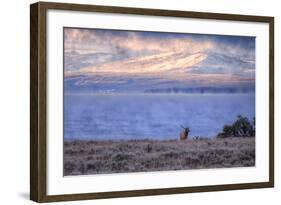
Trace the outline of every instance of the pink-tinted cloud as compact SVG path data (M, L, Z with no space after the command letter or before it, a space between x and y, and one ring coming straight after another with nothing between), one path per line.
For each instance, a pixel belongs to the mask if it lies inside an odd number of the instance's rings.
M125 36L115 35L111 33L106 33L102 34L94 30L82 29L65 29L64 33L65 39L65 49L82 53L93 52L111 52L115 53L121 50L119 49L128 50L132 52L151 51L158 52L162 52L175 51L173 52L184 51L192 53L209 50L215 45L209 41L205 41L197 42L190 38L168 39L159 38L159 39L144 37L137 32L133 32L127 31Z
M163 53L142 57L135 58L128 60L117 61L112 63L108 63L98 66L84 68L80 69L81 72L88 73L125 73L123 74L130 73L158 73L171 71L176 72L184 72L191 67L197 64L206 59L207 55L203 53L197 53L192 55L181 52L163 52Z
M226 82L237 84L249 81L254 81L255 59L255 51L253 48L249 49L237 41L237 43L229 40L229 44L227 40L219 41L220 37L213 38L207 35L203 37L193 37L197 35L172 34L125 31L97 30L93 29L73 29L67 28L64 31L65 61L65 77L71 77L81 75L87 76L101 75L105 77L110 76L120 76L129 78L141 77L167 80L183 83L198 82L202 84L228 83ZM94 78L87 78L87 84Z

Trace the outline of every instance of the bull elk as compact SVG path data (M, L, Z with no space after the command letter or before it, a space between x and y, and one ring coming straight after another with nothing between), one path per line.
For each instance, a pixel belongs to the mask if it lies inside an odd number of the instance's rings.
M183 128L183 129L181 133L180 134L180 140L182 141L188 139L188 134L190 131L191 130L187 127L180 126Z

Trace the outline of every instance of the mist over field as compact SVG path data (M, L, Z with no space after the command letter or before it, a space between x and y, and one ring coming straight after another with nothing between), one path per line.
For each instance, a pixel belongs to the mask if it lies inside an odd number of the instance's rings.
M248 94L129 94L104 94L82 95L66 95L64 101L65 101L64 122L64 136L65 140L81 139L91 140L138 139L148 138L153 139L177 139L182 129L181 126L190 128L189 136L215 137L221 130L224 125L232 122L236 119L237 115L242 115L252 119L255 115L255 95L252 93Z

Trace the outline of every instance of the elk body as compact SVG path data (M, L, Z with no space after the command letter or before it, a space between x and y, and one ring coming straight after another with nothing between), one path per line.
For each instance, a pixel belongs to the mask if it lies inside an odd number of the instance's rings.
M186 128L182 126L183 129L181 133L180 134L180 139L181 141L184 140L188 139L188 134L190 131L190 129L188 128Z

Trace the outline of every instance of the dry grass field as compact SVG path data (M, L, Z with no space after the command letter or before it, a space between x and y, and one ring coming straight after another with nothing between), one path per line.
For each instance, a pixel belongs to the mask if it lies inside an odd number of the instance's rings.
M255 137L235 138L229 138L221 139L217 138L211 139L190 139L185 141L173 140L131 140L109 141L69 141L64 143L64 175L82 175L99 174L116 173L137 172L156 171L179 170L215 168L244 167L255 166Z

